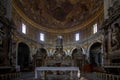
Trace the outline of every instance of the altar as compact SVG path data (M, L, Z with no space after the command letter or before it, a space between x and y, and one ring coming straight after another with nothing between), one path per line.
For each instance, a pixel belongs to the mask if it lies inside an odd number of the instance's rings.
M71 79L69 80L78 80L78 76L79 78L78 74L81 72L79 72L79 68L77 67L36 67L35 70L35 79L38 79L38 75L40 79L41 78L43 80L45 80L45 72L47 71L51 71L53 72L52 76L53 75L60 77L59 76L69 75L67 76ZM60 75L57 74L58 70L60 72L68 72L68 74L64 74Z
M45 62L40 66L36 66L35 69L35 79L46 80L78 80L80 76L80 74L79 67L76 67L74 64L74 62L71 56L66 55L63 49L63 41L62 36L58 36L56 40L56 45L54 54L50 56L45 56L47 57L42 56L42 55L39 57L40 54L43 54L41 53L43 52L39 53L39 55L36 55L36 58L38 58L38 57L42 59L38 59L38 61L40 61Z

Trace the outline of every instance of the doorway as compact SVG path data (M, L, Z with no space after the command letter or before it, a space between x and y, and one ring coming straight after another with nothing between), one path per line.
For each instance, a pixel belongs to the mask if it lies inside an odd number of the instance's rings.
M27 44L22 42L18 44L18 57L17 55L18 59L18 65L19 65L21 70L28 68L27 69L29 68L30 58L30 50Z
M102 58L101 49L101 43L97 42L93 44L90 48L90 64L96 66L101 66L102 62Z

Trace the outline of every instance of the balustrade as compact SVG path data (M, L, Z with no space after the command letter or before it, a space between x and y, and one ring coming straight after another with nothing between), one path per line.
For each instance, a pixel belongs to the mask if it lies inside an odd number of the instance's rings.
M0 80L9 80L21 77L21 73L20 72L18 73L10 73L4 74L0 74Z
M120 75L116 75L103 73L99 73L93 72L95 73L91 73L85 74L89 79L96 80L120 80Z
M107 64L104 64L104 66L109 66L113 67L116 66L120 67L120 63L111 63Z

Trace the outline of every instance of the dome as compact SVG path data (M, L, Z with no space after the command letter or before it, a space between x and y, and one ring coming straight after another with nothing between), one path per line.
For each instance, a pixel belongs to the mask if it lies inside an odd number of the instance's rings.
M19 11L18 13L20 14L22 18L26 19L26 21L27 21L34 26L38 27L43 30L45 31L54 32L54 31L61 32L65 32L74 31L81 28L81 26L78 26L86 22L87 24L89 19L89 22L92 16L92 20L95 15L96 16L95 14L100 12L100 9L103 3L103 1L101 0L13 0L13 7L17 10L15 11Z

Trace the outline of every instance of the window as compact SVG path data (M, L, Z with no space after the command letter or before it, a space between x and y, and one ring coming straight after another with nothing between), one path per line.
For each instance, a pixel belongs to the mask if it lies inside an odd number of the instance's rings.
M44 34L42 33L40 33L40 40L43 41L44 41Z
M93 33L96 33L97 31L97 23L93 25Z
M75 41L78 41L79 39L79 33L76 33L75 36Z
M26 34L26 26L23 22L22 25L22 33Z
M60 38L58 39L62 39L62 36L60 35L56 37Z

